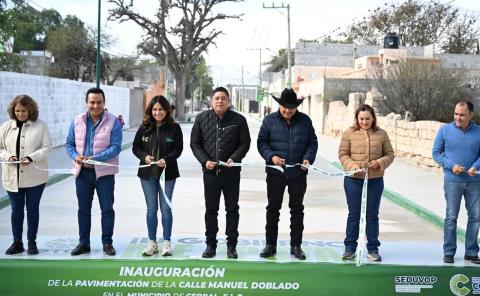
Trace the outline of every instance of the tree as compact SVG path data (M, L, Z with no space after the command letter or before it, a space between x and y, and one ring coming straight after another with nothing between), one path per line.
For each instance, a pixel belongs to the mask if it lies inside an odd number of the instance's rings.
M196 61L194 66L194 70L189 76L187 80L186 91L187 97L194 98L196 91L199 91L199 96L201 101L204 101L207 95L210 94L213 88L213 79L210 75L210 70L203 56L199 56L201 57Z
M120 78L126 81L134 81L134 76L133 71L138 70L145 68L144 65L137 63L137 57L112 57L108 55L104 55L102 63L102 73L106 81L106 85L112 85Z
M434 43L444 43L452 33L452 29L457 33L456 39L465 42L464 39L476 33L474 27L476 20L472 15L464 14L465 23L461 21L461 14L458 8L455 8L450 5L439 3L434 1L424 2L420 0L409 0L399 5L388 4L383 8L378 8L372 11L370 15L355 23L345 32L342 35L359 43L366 44L378 45L387 32L395 32L399 34L401 46L425 46ZM445 52L450 52L450 46L444 46ZM454 30L455 26L461 26L462 30Z
M287 69L288 66L287 49L280 49L276 55L272 57L272 59L268 62L264 64L269 65L265 71L266 72L278 72L284 70L282 69ZM292 67L295 63L294 62L294 50L292 50L291 53L291 63Z
M344 44L352 44L353 42L354 41L350 38L342 39L334 39L329 35L322 39L322 43L327 43Z
M89 36L89 32L81 20L74 16L67 16L63 22L61 27L48 33L48 39L47 48L54 56L56 61L50 75L57 77L65 78L74 80L93 81L95 77L95 71L96 45L93 37Z
M179 120L185 120L184 103L187 78L195 62L208 48L223 31L211 27L219 20L230 18L238 19L241 15L228 15L212 12L217 5L226 2L238 2L242 0L161 0L154 20L150 19L135 12L133 8L133 0L109 0L115 7L109 11L109 20L116 20L120 22L133 21L145 31L145 36L138 46L141 53L150 55L159 61L168 60L168 68L172 73L176 82L176 91L175 95L176 115ZM171 17L180 15L180 20L175 24L169 24Z
M467 14L463 14L449 29L448 32L448 36L442 46L442 49L446 52L454 54L473 54L477 52L477 49L479 37L479 29L475 25L475 19L470 18Z
M9 71L7 70L19 71L22 61L18 56L7 51L7 45L10 41L14 35L15 31L12 22L13 17L10 11L5 9L6 4L6 0L0 0L0 71Z
M472 99L472 93L462 86L465 80L462 71L457 71L443 68L439 65L417 64L408 64L404 62L400 62L399 64L390 66L386 69L380 69L374 73L373 83L378 89L387 98L384 102L388 112L392 111L396 113L403 114L407 111L412 112L413 120L435 120L445 122L451 121L452 117L452 111L457 100L462 99Z
M61 15L55 9L44 10L40 12L29 6L16 6L9 10L12 16L11 23L14 29L14 37L15 39L13 51L18 53L22 50L46 50L46 45L47 41L46 38L49 31L54 30L60 26L62 21Z

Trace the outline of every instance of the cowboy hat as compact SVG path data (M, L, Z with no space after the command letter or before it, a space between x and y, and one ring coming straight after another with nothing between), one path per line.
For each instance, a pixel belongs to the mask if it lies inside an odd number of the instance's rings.
M299 99L297 99L297 95L294 91L293 89L289 89L285 88L282 92L280 98L276 97L272 95L273 98L281 105L286 108L291 109L295 109L302 103L304 99L303 98Z

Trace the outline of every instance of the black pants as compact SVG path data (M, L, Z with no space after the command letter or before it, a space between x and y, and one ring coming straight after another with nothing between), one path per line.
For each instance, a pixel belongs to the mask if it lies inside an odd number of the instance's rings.
M216 237L218 230L218 215L221 193L223 192L225 202L226 216L226 229L225 233L227 237L227 246L236 246L239 234L238 232L239 216L239 204L240 172L234 172L227 175L217 175L210 173L204 173L203 176L204 183L205 205L206 209L205 216L206 233L205 231L207 245L216 246L217 242Z
M304 212L303 200L307 185L306 176L294 179L289 179L279 176L267 174L267 195L268 201L266 217L266 244L277 245L278 229L278 225L285 187L288 185L290 215L290 229L291 245L301 245L302 241Z

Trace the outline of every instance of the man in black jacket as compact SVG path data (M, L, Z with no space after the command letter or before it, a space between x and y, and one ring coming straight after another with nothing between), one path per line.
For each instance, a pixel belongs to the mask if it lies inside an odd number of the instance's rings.
M257 143L258 151L265 160L267 165L275 165L284 167L284 172L268 167L266 168L267 176L267 194L268 202L266 218L266 245L259 256L264 257L270 257L275 255L278 235L278 223L285 189L288 185L290 211L291 215L290 236L291 254L301 260L305 260L306 256L301 248L303 229L304 208L303 200L307 185L306 178L308 169L300 164L304 165L313 164L318 148L317 138L310 118L305 114L297 111L297 107L302 103L303 99L297 100L297 96L293 89L285 89L282 93L280 98L273 97L280 105L278 112L271 113L265 117L259 132Z
M203 172L204 189L206 210L205 215L206 233L206 248L202 255L203 258L210 258L216 255L218 224L217 219L221 193L223 193L225 199L226 217L227 252L228 258L238 258L236 247L238 238L239 208L240 167L231 167L232 162L239 163L245 156L249 149L251 140L246 120L242 115L230 110L230 100L228 91L222 87L218 87L213 91L211 102L212 110L205 111L197 115L192 129L190 145L195 156L202 166ZM219 161L226 162L228 166L220 166Z

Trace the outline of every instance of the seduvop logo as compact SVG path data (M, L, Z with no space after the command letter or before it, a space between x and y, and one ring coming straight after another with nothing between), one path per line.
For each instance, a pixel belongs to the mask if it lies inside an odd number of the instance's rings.
M450 281L450 289L453 294L457 296L464 296L469 294L470 293L470 289L465 286L469 281L468 277L462 274L457 274L453 276L452 277Z
M395 276L395 289L396 293L421 293L421 289L432 289L434 285L438 280L436 276L419 276L403 275L401 276Z

